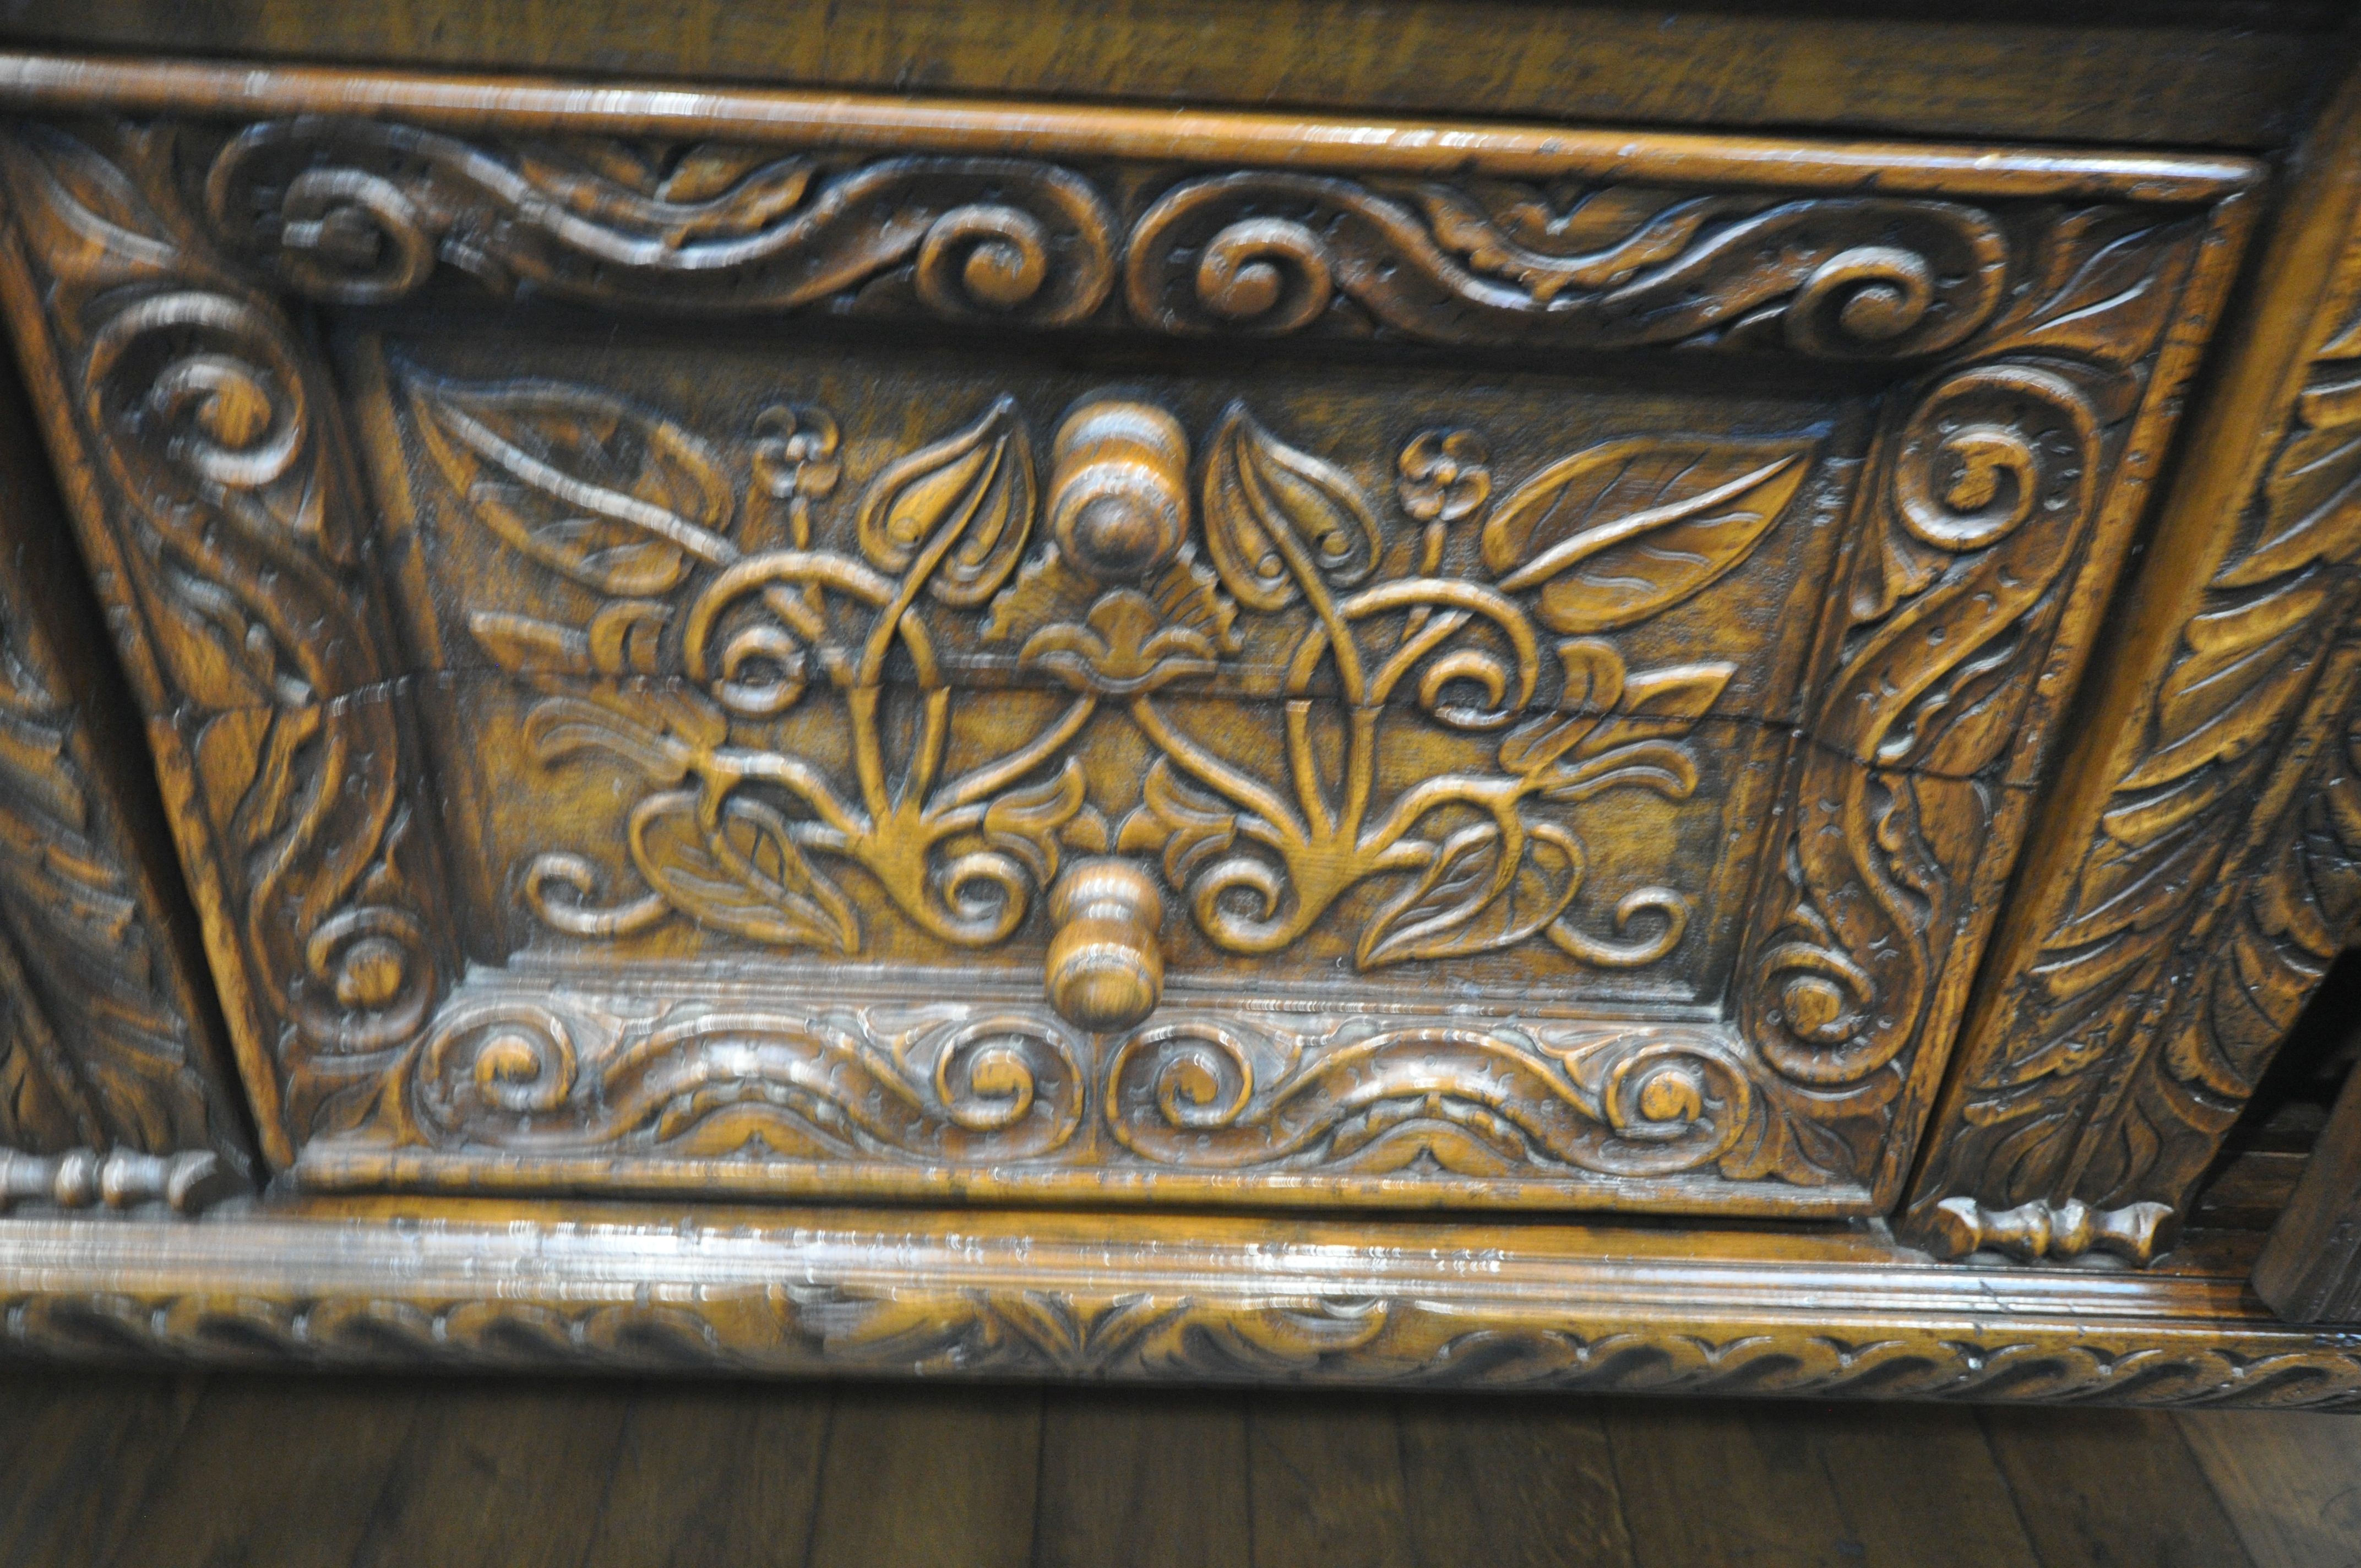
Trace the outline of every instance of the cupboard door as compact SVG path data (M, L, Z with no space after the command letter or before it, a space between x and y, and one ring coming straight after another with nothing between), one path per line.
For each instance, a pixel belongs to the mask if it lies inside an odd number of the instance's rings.
M2246 160L799 96L506 88L342 73L219 73L24 61L4 161L16 235L10 294L153 727L269 1150L306 1183L1861 1215L1895 1198L2068 701L2245 230Z

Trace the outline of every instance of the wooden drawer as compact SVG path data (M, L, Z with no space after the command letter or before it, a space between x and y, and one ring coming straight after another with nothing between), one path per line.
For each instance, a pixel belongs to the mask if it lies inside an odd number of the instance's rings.
M9 303L127 638L267 1145L305 1183L1863 1214L1895 1198L2075 683L2244 234L2245 159L814 97L485 86L293 71L241 86L203 70L26 62L9 88L39 113L8 135Z

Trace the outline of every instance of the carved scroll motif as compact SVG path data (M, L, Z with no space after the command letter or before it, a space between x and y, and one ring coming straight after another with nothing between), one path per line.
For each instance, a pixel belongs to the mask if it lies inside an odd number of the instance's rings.
M223 145L204 178L204 209L228 245L260 255L297 291L335 302L379 302L410 294L446 264L498 291L677 310L785 309L842 300L867 310L917 309L950 319L1062 325L1126 313L1133 324L1176 334L1384 330L1439 342L1606 349L1685 343L1852 359L1921 356L1957 347L1990 323L2004 298L2011 246L1992 214L1969 204L1919 198L1706 193L1625 185L1561 187L1483 179L1384 182L1259 170L1148 181L1137 212L1119 219L1117 192L1137 182L1025 159L901 156L865 160L712 142L648 145L590 137L475 142L407 126L306 117L249 126Z
M589 137L481 146L412 126L302 118L250 126L224 145L205 176L204 206L221 235L266 255L288 283L308 295L346 303L377 303L412 293L445 263L500 291L681 309L786 309L851 294L891 273L931 313L1055 326L1092 316L1113 286L1116 232L1103 195L1082 177L1049 163L997 158L894 157L851 166L776 149L705 142L661 148Z
M1908 1078L1901 1058L1923 1037L1935 980L1968 911L1961 906L1997 809L1995 768L2019 740L2032 678L2081 541L2092 525L2101 454L2099 418L2086 383L2048 366L2003 363L1969 367L1929 387L1892 439L1851 582L1836 669L1818 696L1817 740L1796 762L1795 814L1774 883L1784 910L1754 950L1755 981L1740 991L1744 1032L1810 1109L1799 1121L1850 1122L1865 1143L1839 1163L1867 1158ZM1792 1157L1817 1165L1832 1157L1827 1145Z
M2096 1210L2180 1207L2320 974L2357 927L2353 880L2361 845L2345 745L2330 743L2306 784L2280 760L2285 738L2325 671L2352 662L2335 644L2354 604L2353 562L2361 551L2361 381L2355 378L2361 339L2351 325L2326 333L2279 442L2140 717L2139 745L2114 783L2057 915L2039 933L2038 957L2012 978L1971 1062L1959 1108L1918 1185L1912 1223L1927 1229L1938 1200L1965 1193L1989 1210L2071 1199ZM2267 801L2292 801L2286 822L2274 825ZM2148 1227L2169 1240L2170 1223Z
M60 132L32 126L7 143L6 168L19 232L45 271L52 330L82 433L106 488L108 583L146 630L131 661L146 703L174 728L167 766L184 779L218 860L227 875L216 917L249 967L254 1020L285 1074L292 1121L323 1129L362 1114L390 1059L410 1044L439 993L443 966L420 888L431 862L408 796L401 718L384 685L394 672L368 585L362 518L327 387L279 308L209 261L195 221L170 204L173 137L169 130L125 129L106 153Z

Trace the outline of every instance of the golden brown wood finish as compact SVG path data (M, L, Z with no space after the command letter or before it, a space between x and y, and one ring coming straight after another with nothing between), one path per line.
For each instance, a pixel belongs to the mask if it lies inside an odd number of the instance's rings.
M2092 718L2052 795L1961 1044L1961 1058L1910 1199L1905 1234L1951 1256L1987 1246L2026 1256L2076 1255L2095 1245L2142 1261L2169 1238L2192 1190L2302 1003L2355 929L2361 839L2348 728L2361 657L2353 618L2361 509L2354 495L2361 272L2361 87L2348 87L2313 134L2224 367L2086 707Z
M10 302L108 576L274 1157L316 1185L531 1186L1871 1213L1897 1190L2048 749L2243 232L2251 166L2231 159L734 94L721 96L17 58L0 75L38 111L179 107L194 118L28 126L9 151L20 260ZM1060 920L1049 889L1115 854L1128 891ZM851 319L806 341L710 333L807 306ZM615 137L686 126L741 140L656 148ZM550 300L634 319L586 341ZM1077 955L1115 959L1109 996L1085 1000ZM1235 345L1277 337L1301 353L1257 364Z
M159 1201L183 1212L251 1182L253 1167L195 939L126 702L14 378L0 378L0 1212L23 1201L112 1209Z
M1946 1265L1863 1236L1392 1222L1373 1246L1368 1224L1141 1215L1115 1227L1103 1216L950 1211L743 1211L574 1207L566 1223L535 1222L541 1205L348 1200L284 1215L180 1224L12 1220L0 1266L0 1331L15 1353L87 1357L151 1356L351 1366L385 1365L1206 1382L1303 1382L1860 1398L2333 1408L2361 1399L2361 1356L2347 1335L2280 1324L2245 1289L2239 1256L2135 1273Z
M925 92L1559 117L1580 122L1785 127L1812 125L1908 135L2000 135L2032 140L2268 148L2290 137L2334 61L2345 10L2324 0L2283 4L1985 5L1937 10L1921 4L1752 5L1712 10L1458 0L1415 0L1375 9L1324 0L1008 0L984 6L948 0L686 0L657 12L619 0L590 0L554 9L531 0L392 0L368 7L246 0L192 6L136 0L27 0L5 23L5 37L56 47L483 70L673 74L696 79Z

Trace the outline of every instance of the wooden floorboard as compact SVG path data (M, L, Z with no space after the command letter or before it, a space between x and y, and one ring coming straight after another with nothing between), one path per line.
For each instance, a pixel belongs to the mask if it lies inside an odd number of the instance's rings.
M597 1381L190 1376L0 1366L0 1568L363 1568L368 1565L894 1568L2361 1568L2361 1418L1498 1398Z

